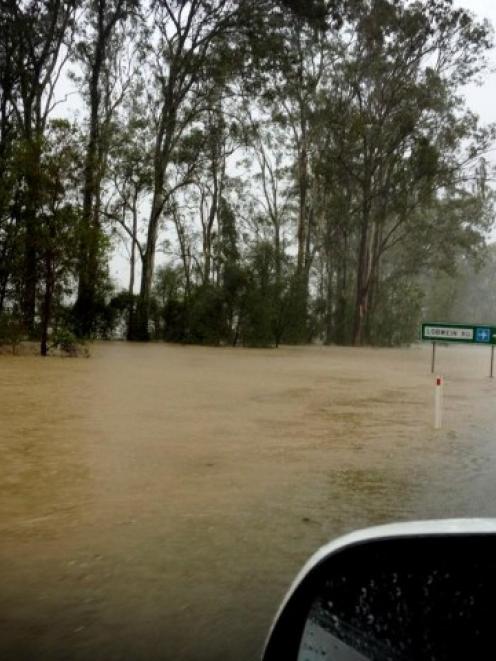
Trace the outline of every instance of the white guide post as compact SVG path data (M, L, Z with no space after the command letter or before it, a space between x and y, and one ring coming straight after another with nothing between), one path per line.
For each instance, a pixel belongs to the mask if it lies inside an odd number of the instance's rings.
M443 394L443 379L439 375L436 379L435 388L435 400L434 423L434 429L441 429L442 425L442 416Z

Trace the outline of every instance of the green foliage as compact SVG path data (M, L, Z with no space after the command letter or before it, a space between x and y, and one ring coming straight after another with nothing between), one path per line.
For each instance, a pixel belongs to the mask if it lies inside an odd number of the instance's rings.
M154 292L156 298L160 301L163 307L168 300L176 300L180 297L184 296L185 288L184 277L182 271L178 268L165 265L158 268L155 275Z
M163 339L172 342L186 342L190 336L188 326L188 307L185 301L172 299L166 302L163 309L163 316L164 324Z
M223 293L221 289L213 285L202 285L193 292L189 305L189 339L191 342L211 345L219 345L226 336L225 315L225 305Z
M27 336L22 321L18 315L11 313L4 312L0 314L0 345L10 345L12 349L12 353L16 355L19 344Z
M316 322L315 318L310 322L308 309L309 295L304 278L296 273L291 279L289 291L287 295L288 300L287 309L287 322L283 340L291 344L299 344L306 343L311 340L311 327Z
M234 252L224 265L221 280L218 284L203 284L193 287L187 296L179 270L167 267L159 269L154 289L156 303L161 307L164 326L163 337L168 341L197 343L213 345L241 343L245 346L274 346L281 342L288 319L285 315L289 300L289 290L282 280L277 278L276 273L273 248L270 243L262 243L254 246L244 261L235 258Z
M79 343L77 338L68 328L59 328L53 335L51 339L51 347L55 349L60 349L65 354L69 356L74 357L78 355L78 349Z
M424 298L424 293L418 283L407 277L400 278L393 275L382 283L378 302L375 307L368 339L369 343L379 346L394 346L410 344L418 339L418 329L422 316L422 306Z
M122 321L123 311L121 304L121 299L118 297L112 297L108 302L108 298L100 293L94 300L93 319L94 337L105 339L111 339L120 323Z
M477 80L492 42L491 28L448 0L312 1L150 3L145 16L135 0L85 4L76 33L74 2L8 3L0 12L0 331L14 346L23 332L41 339L41 352L69 328L80 337L112 338L126 326L130 338L252 346L305 342L399 344L411 341L426 309L447 319L464 314L483 316L476 292L463 283L474 278L476 260L484 259L478 280L485 299L492 302L493 255L484 245L494 220L491 168L483 156L495 141L496 127L482 127L460 93L460 86ZM87 105L83 123L58 119L51 95L65 52L80 71L73 76ZM117 242L128 251L131 270L127 292L116 293L109 279L109 261ZM6 310L19 310L23 321L16 321ZM166 262L156 269L157 254L161 250Z

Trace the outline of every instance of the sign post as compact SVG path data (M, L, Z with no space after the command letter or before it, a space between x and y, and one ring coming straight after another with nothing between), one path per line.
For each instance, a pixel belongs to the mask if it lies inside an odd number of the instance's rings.
M436 343L439 342L471 344L491 346L490 378L494 377L494 351L496 343L496 327L490 326L466 324L455 324L431 322L422 323L422 341L431 341L433 346L432 355L431 370L434 374L436 361Z
M435 396L434 419L434 429L441 429L442 425L442 403L443 395L442 390L443 384L442 377L437 377L435 387Z

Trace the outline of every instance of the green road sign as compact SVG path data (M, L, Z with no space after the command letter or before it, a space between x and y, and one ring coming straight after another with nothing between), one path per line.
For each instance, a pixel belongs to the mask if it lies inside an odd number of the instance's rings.
M489 345L496 344L496 327L480 325L462 324L455 324L433 323L427 322L422 324L422 340L433 342L447 342Z

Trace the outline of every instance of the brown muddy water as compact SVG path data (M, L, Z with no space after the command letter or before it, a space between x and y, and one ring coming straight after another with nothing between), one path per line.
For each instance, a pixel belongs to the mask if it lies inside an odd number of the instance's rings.
M308 555L327 540L355 528L390 521L456 516L496 516L495 383L488 379L488 350L456 347L439 349L439 371L445 375L445 428L439 432L432 431L433 392L428 347L397 350L318 348L285 348L277 350L243 350L114 343L95 346L90 360L0 356L0 655L1 659L152 659L198 661L250 661L258 657L272 617L289 583Z

